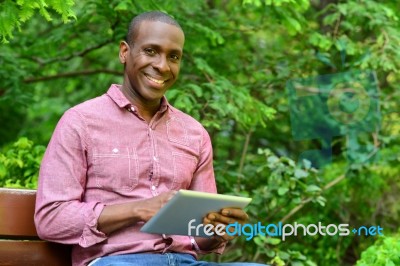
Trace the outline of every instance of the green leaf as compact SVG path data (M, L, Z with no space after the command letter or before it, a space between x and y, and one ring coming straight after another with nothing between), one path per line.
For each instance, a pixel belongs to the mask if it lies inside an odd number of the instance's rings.
M267 161L269 162L267 163L274 164L276 163L279 162L279 158L276 156L271 156L269 157L268 157Z
M299 179L301 179L307 177L309 175L308 172L302 169L298 169L300 168L296 169L295 168L294 175L295 177Z
M0 162L0 178L2 179L7 175L7 171L6 167L2 164Z
M278 190L278 195L282 196L282 195L286 194L289 190L289 188L285 187L280 187Z
M324 207L326 203L326 199L323 197L322 196L318 196L316 199L316 200L320 205Z
M305 159L303 159L302 163L305 169L307 169L307 170L311 168L311 162L309 160Z
M290 17L285 17L283 21L283 24L287 27L289 34L294 35L301 31L301 26L299 22L295 19Z
M283 260L288 260L290 258L290 254L284 251L278 251L278 254L277 255Z
M291 264L291 266L304 266L304 263L300 261L292 261Z
M321 191L321 188L315 185L309 185L308 187L307 185L306 191L309 192L317 192Z
M23 168L24 166L24 162L20 159L15 159L15 163L17 164L19 168Z
M198 97L202 97L203 95L203 89L199 86L195 84L189 84L188 83L187 88L190 92L191 94L193 91L197 98Z
M266 243L272 245L277 245L281 243L281 239L277 238L267 237L265 240Z
M275 256L276 256L276 252L274 250L270 249L265 249L265 252L267 256L271 258Z

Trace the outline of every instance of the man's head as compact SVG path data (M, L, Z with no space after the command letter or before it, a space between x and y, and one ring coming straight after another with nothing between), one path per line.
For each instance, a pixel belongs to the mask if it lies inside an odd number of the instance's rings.
M168 89L174 84L178 77L182 55L183 56L184 34L181 28L177 22L167 15L161 12L148 12L135 17L130 24L127 40L121 42L119 55L121 63L125 64L123 91L130 101L138 105L146 106L159 104L160 100Z
M125 40L129 45L133 45L136 38L138 34L138 32L140 25L143 21L157 21L172 25L177 27L182 30L182 29L179 23L174 19L168 15L162 12L158 11L149 11L151 12L146 12L138 15L131 20Z

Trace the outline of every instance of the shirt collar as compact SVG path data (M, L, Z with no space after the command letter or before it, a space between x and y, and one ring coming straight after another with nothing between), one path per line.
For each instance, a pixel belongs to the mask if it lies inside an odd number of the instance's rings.
M116 84L112 84L109 89L108 88L107 95L121 108L125 108L132 107L132 105L135 109L137 107L131 103L125 96L122 92L121 89L121 85ZM170 107L172 107L169 103L165 96L163 96L162 100L161 98L161 103L159 111L164 112L168 110L173 111L173 108Z

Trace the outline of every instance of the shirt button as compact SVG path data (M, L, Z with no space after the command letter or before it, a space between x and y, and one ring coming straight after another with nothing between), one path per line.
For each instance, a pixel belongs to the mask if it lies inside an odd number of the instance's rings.
M135 110L136 109L132 106L131 105L130 109L133 113Z
M155 156L153 156L153 160L156 161L158 161L158 158Z
M153 191L156 190L156 187L153 185L151 188Z

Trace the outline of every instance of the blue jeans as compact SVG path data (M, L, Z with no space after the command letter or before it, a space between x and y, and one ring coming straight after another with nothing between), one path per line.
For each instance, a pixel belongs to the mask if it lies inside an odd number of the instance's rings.
M197 261L192 255L181 253L167 253L163 254L130 254L107 256L98 259L89 264L91 266L261 266L265 264L237 262L233 263L217 263L213 262Z

